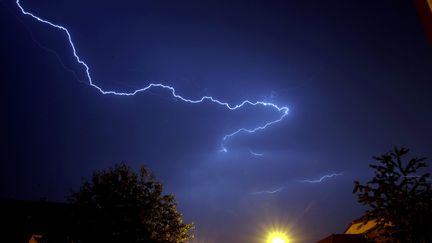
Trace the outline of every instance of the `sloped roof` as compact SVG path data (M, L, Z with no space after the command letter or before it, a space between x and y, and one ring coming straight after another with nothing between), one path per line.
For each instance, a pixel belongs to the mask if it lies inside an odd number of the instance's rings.
M361 217L360 219L353 221L345 231L344 233L347 234L363 234L368 232L372 230L376 227L376 220L370 220L365 224L364 225L363 221Z
M333 234L317 242L318 243L366 243L368 242L364 235L360 234Z

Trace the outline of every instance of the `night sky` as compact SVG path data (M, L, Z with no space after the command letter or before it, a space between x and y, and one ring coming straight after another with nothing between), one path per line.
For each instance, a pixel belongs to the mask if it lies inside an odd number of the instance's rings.
M0 198L61 201L96 169L104 169L123 161L135 167L146 165L165 186L165 192L175 194L186 222L195 222L195 242L258 242L265 230L273 225L286 229L296 242L313 242L330 234L343 232L350 221L361 216L364 209L352 194L353 180L367 181L373 174L367 165L373 162L372 156L382 154L396 145L411 148L413 156L432 157L432 50L412 2L388 0L352 1L212 1L157 1L45 0L21 2L25 10L69 29L79 56L89 65L94 84L105 90L131 92L152 82L173 86L180 96L197 100L206 95L236 106L244 100L269 102L290 108L289 113L282 121L253 134L240 133L225 142L226 153L220 151L223 136L243 127L250 129L279 118L281 113L268 107L249 106L233 111L211 102L190 104L173 97L168 90L153 88L133 96L104 95L89 84L84 67L76 62L65 33L22 14L15 2L2 0L0 4L1 157L0 172ZM318 183L310 183L334 172L339 174Z

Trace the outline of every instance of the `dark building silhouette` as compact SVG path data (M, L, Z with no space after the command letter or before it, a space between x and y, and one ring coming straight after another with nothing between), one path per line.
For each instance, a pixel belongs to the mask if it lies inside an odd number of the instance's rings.
M420 17L427 36L432 47L432 0L414 0L415 5L418 13Z
M384 231L377 228L377 224L375 220L370 220L365 223L363 217L361 217L349 223L350 224L342 234L333 234L317 242L318 243L362 243L371 242L375 243L388 242L389 239L383 236Z
M333 234L317 242L318 243L366 243L371 241L367 241L363 234Z
M57 234L59 235L68 229L68 220L72 212L72 205L65 203L57 203L42 201L32 201L10 200L0 200L0 230L1 242L22 243L37 242L36 239L48 234L52 235Z

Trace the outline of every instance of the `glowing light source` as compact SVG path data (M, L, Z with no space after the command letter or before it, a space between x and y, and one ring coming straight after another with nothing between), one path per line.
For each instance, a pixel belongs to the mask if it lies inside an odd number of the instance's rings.
M256 238L243 242L250 242L273 243L284 243L303 242L302 236L298 233L295 226L298 219L292 215L284 212L280 212L276 207L270 207L263 212L264 213L257 214L257 221L259 228L256 232L257 232Z
M277 232L272 232L268 235L266 243L289 243L289 240L286 234L285 233L276 231Z
M272 243L284 243L285 241L280 237L276 237L272 239Z

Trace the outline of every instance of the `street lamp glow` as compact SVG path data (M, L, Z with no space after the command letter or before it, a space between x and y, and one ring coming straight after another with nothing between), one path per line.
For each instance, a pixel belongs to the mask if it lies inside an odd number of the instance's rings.
M281 232L272 232L268 235L266 243L289 243L289 241L287 235Z
M276 237L272 239L272 243L285 243L285 242L282 238L278 237Z

